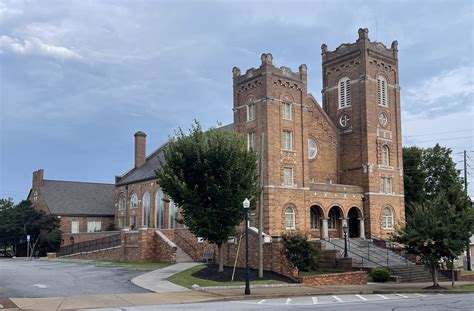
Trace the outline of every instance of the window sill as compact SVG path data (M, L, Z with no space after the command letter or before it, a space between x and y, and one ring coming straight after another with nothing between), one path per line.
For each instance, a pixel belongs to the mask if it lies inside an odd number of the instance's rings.
M348 105L344 107L338 107L338 111L339 110L347 109L353 107L350 105Z

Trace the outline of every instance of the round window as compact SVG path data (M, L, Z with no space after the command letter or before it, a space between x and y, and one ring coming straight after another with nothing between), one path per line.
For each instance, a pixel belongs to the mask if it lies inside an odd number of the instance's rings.
M308 141L308 155L309 159L314 159L316 157L317 153L318 150L316 141L312 138L309 138Z

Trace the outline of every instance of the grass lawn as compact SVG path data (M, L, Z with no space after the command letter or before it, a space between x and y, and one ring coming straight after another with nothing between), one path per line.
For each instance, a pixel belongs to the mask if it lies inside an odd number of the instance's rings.
M236 286L245 285L245 282L237 282L239 281L231 282L220 282L208 280L196 277L192 275L206 268L206 265L200 265L188 269L171 276L168 280L176 284L190 289L192 285L196 284L201 287L218 286ZM275 280L260 280L256 281L251 281L251 284L283 284L286 282Z
M461 275L470 275L474 274L474 270L471 271L467 270L462 270Z
M454 288L449 288L450 291L457 292L474 292L474 284L468 284L464 285L458 286Z
M94 265L103 266L122 267L127 269L136 270L140 270L149 271L159 269L172 265L168 263L150 262L124 262L116 261L94 260L80 260L74 259L70 260L66 259L60 259L57 261L68 262L73 262L85 264L90 264Z

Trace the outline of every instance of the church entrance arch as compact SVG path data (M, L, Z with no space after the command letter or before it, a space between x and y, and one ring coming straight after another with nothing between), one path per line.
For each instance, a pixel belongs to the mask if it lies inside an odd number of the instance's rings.
M349 210L348 215L348 216L349 238L355 238L360 237L360 222L359 220L361 217L359 209L357 207L353 207Z
M328 217L328 225L329 237L332 238L341 238L343 237L342 230L342 220L343 214L341 208L338 206L334 206L329 210Z

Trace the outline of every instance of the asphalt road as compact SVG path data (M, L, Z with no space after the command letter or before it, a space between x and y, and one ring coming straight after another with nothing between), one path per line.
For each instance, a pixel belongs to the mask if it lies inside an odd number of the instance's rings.
M148 291L132 284L130 280L135 277L146 272L127 270L123 268L94 266L94 265L33 260L30 261L22 259L0 259L0 297L12 297L16 298L31 297L45 297L66 296L129 293L143 293Z
M368 294L362 295L348 295L301 297L274 299L269 299L205 303L129 307L102 309L93 309L97 311L140 311L163 310L200 310L204 311L215 310L237 311L238 310L303 310L358 311L394 311L419 311L474 310L474 294L448 294L444 295L432 294L386 294L382 295Z

